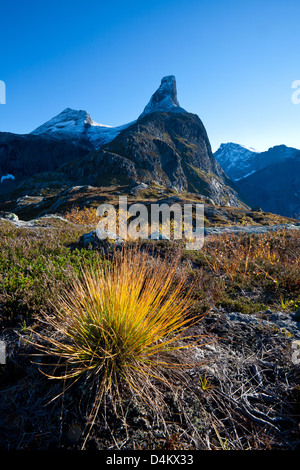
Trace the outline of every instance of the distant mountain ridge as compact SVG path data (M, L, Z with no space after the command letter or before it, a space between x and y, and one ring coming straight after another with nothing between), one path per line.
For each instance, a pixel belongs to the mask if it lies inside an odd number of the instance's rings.
M246 174L251 173L254 169L256 158L259 153L255 149L249 148L239 144L230 142L228 143L222 143L219 148L214 154L215 158L227 174L232 180L236 181L246 176Z
M231 177L242 193L253 206L260 206L263 210L295 218L300 218L300 150L295 148L279 145L270 148L266 151L262 152L255 151L234 143L221 144L221 145L214 155L217 160L229 177Z
M236 181L264 168L271 164L278 163L287 159L299 157L300 150L295 148L289 147L285 145L278 145L270 148L266 151L260 152L251 147L249 148L236 143L228 142L230 143L222 143L219 148L213 155L230 178Z

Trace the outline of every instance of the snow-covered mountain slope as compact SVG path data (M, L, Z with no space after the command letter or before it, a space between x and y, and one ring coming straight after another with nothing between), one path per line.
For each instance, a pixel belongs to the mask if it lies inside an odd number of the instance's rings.
M244 147L238 144L232 143L227 143L220 146L214 156L227 175L234 180L236 185L252 207L258 206L266 211L290 217L300 218L300 195L299 188L300 150L282 145L274 146L263 152L257 152L253 149Z
M259 152L252 148L248 148L244 146L234 143L221 144L218 150L214 154L215 158L229 177L234 181L238 181L251 175L258 171L278 163L284 162L299 157L300 151L297 149L281 145L274 146L263 152Z
M34 135L45 135L53 137L60 140L65 139L70 139L74 142L79 141L91 144L93 148L98 149L110 142L122 131L136 122L135 121L115 127L97 123L91 117L85 110L75 110L70 108L66 108L59 114L37 128L30 133ZM149 102L138 119L140 119L149 114L156 112L186 112L179 104L177 98L176 80L174 76L170 75L162 78L160 86L152 96Z
M133 124L133 122L123 125L117 127L113 127L95 122L85 110L76 110L69 108L67 108L59 114L34 130L31 134L38 135L45 134L60 139L70 138L73 140L85 140L91 143L95 149L97 149L114 139L122 130Z
M254 149L245 147L245 146L230 142L231 143L222 143L219 148L214 154L215 158L230 178L236 181L255 171L255 162L259 153Z
M175 76L171 75L162 78L160 86L152 96L149 102L144 109L143 113L138 117L141 119L147 115L156 112L187 112L182 108L181 108L177 99L177 94L176 81Z

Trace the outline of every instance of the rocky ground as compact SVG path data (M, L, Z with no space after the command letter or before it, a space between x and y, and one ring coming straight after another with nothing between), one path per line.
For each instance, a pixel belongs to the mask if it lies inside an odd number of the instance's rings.
M0 449L44 449L155 450L226 450L300 450L300 390L299 386L300 368L300 331L299 312L286 309L266 309L249 314L224 307L219 303L208 310L199 323L191 328L190 334L202 336L190 359L195 364L188 369L182 381L178 381L172 391L160 385L166 404L161 421L145 404L130 395L126 389L122 390L127 425L108 408L101 408L92 428L86 427L88 415L93 405L94 383L87 379L83 379L69 387L69 383L51 380L44 374L52 370L50 357L43 357L30 342L40 332L46 327L38 317L32 317L30 322L23 320L20 313L13 321L1 321L0 339L6 347L6 362L0 365ZM52 239L49 252L57 248L58 227L67 225L68 234L73 230L77 238L88 229L77 231L77 227L58 215L27 222L11 216L9 221L5 218L2 233L8 240L5 250L14 242L17 253L24 244L26 249L18 261L21 270L27 256L38 258L31 247L40 242L40 249ZM1 317L5 318L3 308L22 306L22 302L1 296ZM259 234L263 231L274 230L274 227L246 227L240 226L238 230ZM208 227L206 235L222 234L225 227ZM51 258L47 270L55 267L56 258ZM284 229L300 230L298 225L291 224ZM30 258L27 270L31 271L34 258ZM59 269L65 272L70 268L65 266Z
M287 223L283 223L268 225L232 225L220 226L204 227L204 235L207 236L219 235L224 233L243 234L258 234L270 232L275 232L282 229L291 230L300 230L300 223L295 220ZM0 219L4 220L8 220L17 227L32 228L41 228L41 221L47 221L47 219L52 219L67 220L62 216L55 214L48 214L38 218L37 219L25 220L20 219L15 213L5 212L0 215Z
M193 353L193 359L198 365L188 370L186 382L178 383L176 388L177 398L166 389L165 394L168 407L165 411L165 423L157 422L149 409L137 400L128 399L126 406L128 428L109 411L104 418L104 410L101 411L86 441L86 419L90 403L87 391L90 385L80 382L68 389L65 384L53 383L38 370L49 371L49 366L40 366L45 360L40 356L30 356L37 352L26 341L30 335L25 331L18 335L13 329L4 329L0 334L7 347L7 360L0 370L0 449L81 449L84 443L84 449L134 449L139 450L146 449L247 450L271 450L280 449L299 450L300 439L299 428L299 392L300 354L299 349L300 325L293 316L279 312L246 316L242 314L216 311L206 316L191 332L195 334L207 335ZM126 390L123 398L126 404Z

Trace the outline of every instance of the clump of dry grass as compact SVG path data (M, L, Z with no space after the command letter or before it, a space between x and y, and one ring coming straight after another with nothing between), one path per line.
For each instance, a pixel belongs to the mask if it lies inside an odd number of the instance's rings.
M163 394L157 384L162 384L171 388L174 381L188 367L185 350L199 344L199 338L190 337L187 332L189 326L200 320L199 316L192 318L190 314L193 301L190 297L184 277L177 278L178 259L171 263L158 258L150 260L148 253L135 248L125 250L115 256L112 262L99 264L96 269L83 269L81 276L74 278L71 289L64 292L55 308L55 315L46 319L52 330L42 335L43 342L37 345L49 355L57 358L57 364L63 360L64 368L61 374L55 372L50 376L65 379L76 379L84 375L92 376L97 382L97 394L91 416L96 417L100 406L109 400L113 405L114 410L122 409L122 394L124 388L148 403L153 410L159 410L163 405Z
M77 206L73 206L70 210L65 212L64 215L65 218L73 223L80 225L89 225L96 226L100 219L99 215L97 213L97 208L90 207L86 207L80 208Z
M229 280L233 281L238 277L242 282L246 282L249 278L253 277L262 276L272 280L276 284L279 277L279 273L283 270L287 271L291 267L295 267L295 271L299 269L299 233L296 231L291 231L287 235L284 230L273 233L268 233L251 236L243 236L237 237L236 235L226 234L215 236L211 241L207 249L204 250L208 264L215 273L224 272L227 276Z
M215 276L222 278L229 289L233 292L249 291L258 292L261 299L273 303L277 308L282 306L283 302L289 302L289 306L293 301L296 306L300 298L299 269L300 265L299 250L299 231L281 231L256 235L246 235L224 234L211 237L202 251L192 256L200 261L202 267Z

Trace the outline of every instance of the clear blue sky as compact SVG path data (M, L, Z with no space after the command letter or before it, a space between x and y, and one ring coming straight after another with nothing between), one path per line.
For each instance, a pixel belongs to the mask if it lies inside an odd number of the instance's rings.
M1 2L1 26L0 33L1 47L0 80L5 81L7 90L6 105L0 105L0 131L28 133L67 107L87 110L95 121L110 125L120 125L136 119L160 83L161 77L172 74L176 76L179 102L186 110L198 114L205 126L214 151L223 142L235 142L262 150L281 143L300 148L300 106L292 103L292 82L300 79L300 0L252 0L247 2L228 0L174 0L106 1L98 0L82 1L72 0L30 1Z

